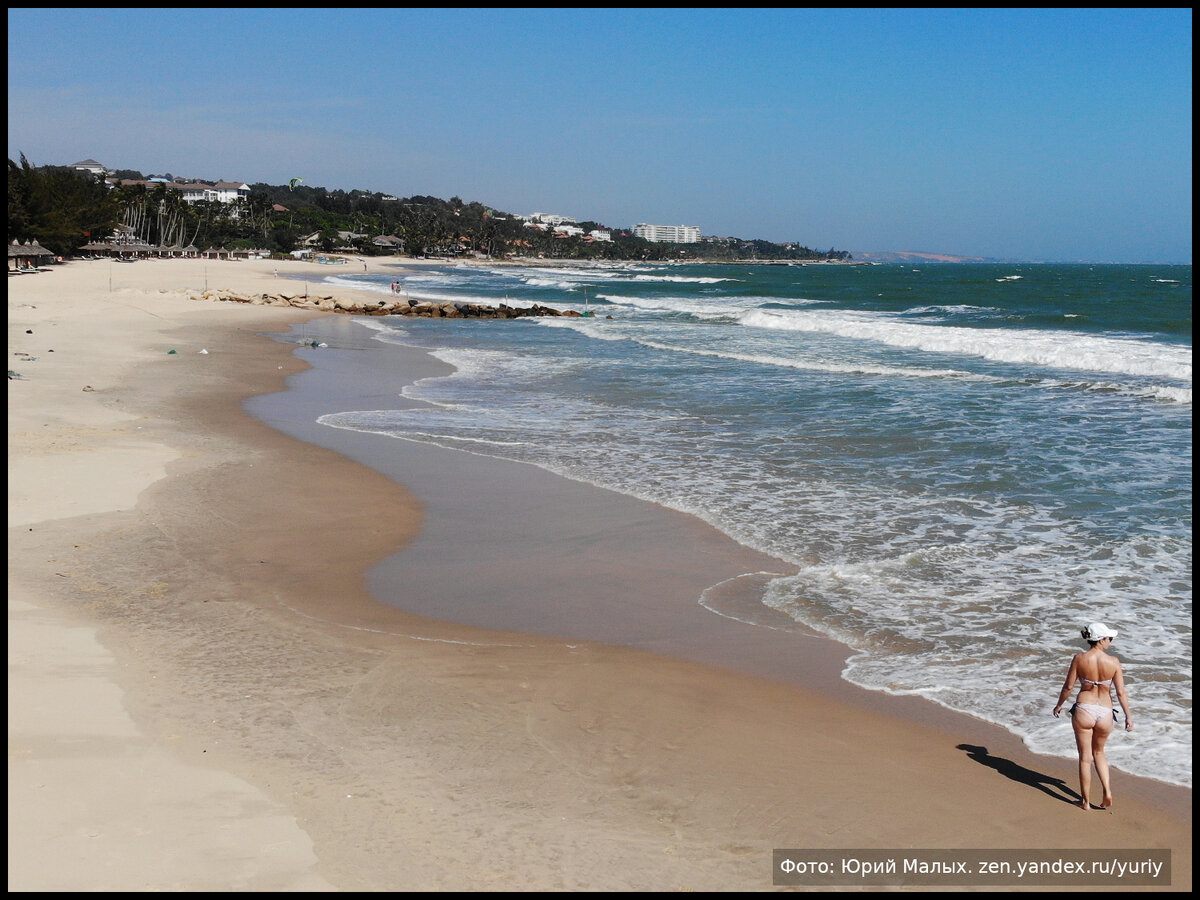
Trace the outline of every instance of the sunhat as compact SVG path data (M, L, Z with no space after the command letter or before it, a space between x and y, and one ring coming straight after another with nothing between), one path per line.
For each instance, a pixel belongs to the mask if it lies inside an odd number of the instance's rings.
M1118 632L1109 628L1103 622L1095 622L1084 628L1084 636L1086 640L1093 641L1098 641L1107 638L1112 639L1118 636Z

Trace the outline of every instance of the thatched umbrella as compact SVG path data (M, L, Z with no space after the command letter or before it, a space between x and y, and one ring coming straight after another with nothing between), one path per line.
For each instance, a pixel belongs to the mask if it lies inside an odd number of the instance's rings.
M14 239L8 248L8 257L15 271L20 271L24 266L23 264L28 255L18 239Z
M16 270L32 269L36 268L38 258L53 255L34 240L23 244L15 238L9 248L9 257L14 263Z
M36 260L42 258L55 258L55 254L42 246L36 238L27 243L30 256Z

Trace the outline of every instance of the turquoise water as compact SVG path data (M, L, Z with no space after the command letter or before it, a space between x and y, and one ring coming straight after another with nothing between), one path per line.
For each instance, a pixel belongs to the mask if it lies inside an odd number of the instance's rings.
M327 282L388 293L396 277L411 298L568 307L592 316L488 321L362 318L381 343L423 347L454 366L455 374L417 382L405 395L422 403L402 410L347 410L320 420L329 426L384 434L521 461L699 516L740 542L789 562L799 574L770 580L753 599L700 598L714 613L777 629L782 617L833 636L855 650L843 676L870 689L919 695L1010 728L1039 753L1070 753L1069 724L1049 716L1082 625L1099 618L1122 633L1114 648L1125 662L1139 729L1110 743L1113 762L1129 772L1191 784L1191 267L1014 265L489 267L447 266L375 276L340 273Z

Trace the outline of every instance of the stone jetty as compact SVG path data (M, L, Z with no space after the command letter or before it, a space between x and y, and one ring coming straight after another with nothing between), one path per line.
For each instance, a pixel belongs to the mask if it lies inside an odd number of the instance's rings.
M410 317L507 319L535 316L581 317L581 313L570 310L559 310L537 304L527 307L517 307L501 304L494 306L461 302L424 302L405 297L366 300L339 298L331 295L266 293L249 295L226 290L184 291L189 299L291 307L327 312L369 316L405 316Z

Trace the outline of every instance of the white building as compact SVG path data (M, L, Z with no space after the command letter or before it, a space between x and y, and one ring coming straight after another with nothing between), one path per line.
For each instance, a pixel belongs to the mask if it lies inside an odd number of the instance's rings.
M192 203L206 201L228 204L247 199L250 192L249 184L241 183L234 183L219 181L214 184L198 183L170 185L181 190L182 198L185 202Z
M78 171L87 172L100 178L104 178L108 173L107 167L98 162L90 158L73 164L72 168Z
M577 220L575 218L561 215L540 213L534 213L527 218L533 222L538 222L549 225L554 226L560 225L566 223L574 224Z
M110 187L144 185L148 191L160 185L179 192L183 201L190 204L202 202L214 202L226 205L233 205L248 199L250 192L249 184L219 181L214 183L195 182L189 183L174 181L169 182L162 179L154 179L139 181L135 180L108 178L107 183ZM241 214L237 207L228 212L235 219Z
M685 226L655 225L640 223L633 227L633 234L648 241L676 243L698 243L700 239L700 229L696 226Z

